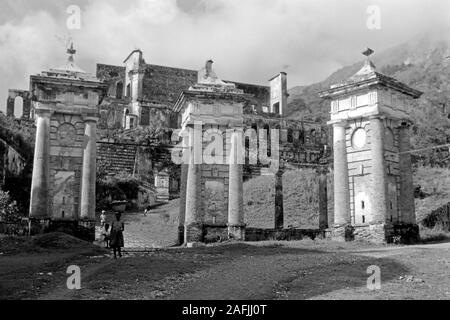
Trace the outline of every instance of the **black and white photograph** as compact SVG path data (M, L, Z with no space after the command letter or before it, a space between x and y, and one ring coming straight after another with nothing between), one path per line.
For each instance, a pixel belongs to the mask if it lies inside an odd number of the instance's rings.
M280 305L300 309L309 305L302 300L450 300L450 0L0 0L0 304L15 301L144 301L166 313L166 319L279 318Z

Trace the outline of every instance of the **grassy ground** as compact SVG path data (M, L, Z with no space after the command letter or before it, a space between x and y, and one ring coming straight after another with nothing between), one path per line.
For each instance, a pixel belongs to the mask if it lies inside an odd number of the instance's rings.
M450 243L404 247L394 246L378 246L361 243L341 243L318 241L243 243L231 243L192 249L175 248L143 253L128 253L121 259L115 260L103 250L61 234L57 234L26 240L6 237L0 241L0 299L225 299L229 300L238 299L450 299ZM81 290L73 291L66 289L67 271L69 265L78 265L81 269ZM381 268L381 290L372 291L367 288L367 268L373 265ZM75 248L67 249L68 243Z
M420 185L422 190L426 196L424 199L415 199L417 221L420 222L430 213L434 210L450 202L450 169L444 168L418 167L414 174L414 185Z
M301 170L295 170L286 172L283 177L283 194L284 198L285 226L291 225L298 228L317 228L318 224L318 183L317 176L314 170L306 169ZM270 176L261 176L247 181L244 185L244 202L246 219L250 227L269 228L273 228L274 222L274 199L275 195L274 182L274 178ZM444 168L418 167L414 173L414 185L420 185L422 190L427 197L415 200L417 221L421 221L434 210L450 202L450 169ZM330 180L328 184L329 202L329 210L332 210L332 184Z
M318 177L314 170L310 169L297 170L287 171L283 176L283 194L284 216L285 227L290 226L297 228L310 229L317 228L319 223L318 218L319 202ZM264 228L274 228L274 222L275 181L273 176L259 176L244 183L244 206L246 222L249 227Z

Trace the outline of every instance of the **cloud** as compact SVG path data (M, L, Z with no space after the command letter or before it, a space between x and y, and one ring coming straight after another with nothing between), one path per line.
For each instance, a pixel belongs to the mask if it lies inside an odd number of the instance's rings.
M270 77L280 71L285 70L289 73L289 86L305 84L321 80L339 67L359 60L361 49L369 45L378 51L407 40L420 32L433 28L448 27L450 4L445 0L435 0L432 4L419 0L408 1L314 0L131 0L62 0L58 1L44 0L5 0L0 6L0 97L0 111L4 108L8 88L27 88L30 74L63 64L65 57L63 46L54 35L66 36L67 5L76 4L82 8L82 29L70 32L75 41L78 63L86 71L95 72L95 63L107 63L120 65L131 50L138 48L143 50L146 61L150 63L195 69L200 69L206 59L213 58L217 72L223 79L265 84ZM381 30L369 30L366 25L368 17L366 10L369 5L379 5L381 14Z

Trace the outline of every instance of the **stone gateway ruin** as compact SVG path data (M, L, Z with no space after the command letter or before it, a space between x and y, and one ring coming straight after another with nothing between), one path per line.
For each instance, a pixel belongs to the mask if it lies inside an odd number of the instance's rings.
M46 71L39 75L31 76L31 90L33 97L33 108L36 125L36 136L30 204L30 230L31 234L55 231L62 231L70 233L84 239L94 239L95 233L95 199L97 122L98 118L98 107L104 94L106 86L94 77L86 73L75 65L73 57L74 52L73 47L68 50L69 56L68 64L63 67Z
M334 169L334 217L335 225L329 230L333 239L365 239L377 242L392 241L393 236L402 236L403 240L418 239L419 229L416 223L411 163L409 127L411 123L405 107L414 99L420 98L422 93L378 72L368 56L373 52L369 49L363 53L368 57L362 69L345 82L331 86L329 90L321 93L322 97L331 99L331 119L328 124L333 127Z
M341 240L362 239L377 242L391 242L397 235L408 241L418 237L414 206L409 137L410 120L405 109L410 100L422 96L420 92L379 73L368 57L364 67L348 80L320 93L320 97L331 100L331 118L328 124L333 133L333 147L328 147L328 129L313 121L288 119L284 115L287 105L287 74L283 72L269 80L269 87L222 80L214 73L212 60L208 60L202 70L196 71L147 64L140 50L134 50L120 66L98 64L96 76L89 75L74 63L75 51L72 46L68 51L69 56L67 65L31 76L29 91L11 90L8 100L8 114L13 117L15 96L24 96L24 119L31 118L37 125L30 209L30 234L55 231L63 231L84 239L95 240L96 172L99 164L107 161L106 174L126 173L141 180L140 195L134 202L138 209L180 198L178 244L194 245L210 239L257 240L300 237L305 234ZM283 201L283 174L296 168L312 168L317 174L317 224L313 230L302 230L286 226ZM243 188L244 180L265 175L273 176L273 223L271 229L248 228L244 210ZM159 139L166 143L166 154L179 154L183 160L169 170L156 160L136 142L134 134L143 129L159 131ZM214 142L213 162L204 162L205 152L212 153L210 142ZM333 187L334 208L329 208L328 190ZM327 177L330 172L335 176L332 187ZM373 52L369 49L364 53L368 56Z

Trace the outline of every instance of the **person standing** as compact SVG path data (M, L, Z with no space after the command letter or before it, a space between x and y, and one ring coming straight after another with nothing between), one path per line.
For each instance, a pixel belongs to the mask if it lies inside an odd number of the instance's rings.
M103 210L101 213L100 217L101 227L104 228L107 219L106 212Z
M111 225L110 240L110 245L113 250L114 254L114 259L117 259L117 254L118 252L119 257L122 257L121 250L124 246L124 237L123 239L124 224L122 220L121 219L121 213L117 212L116 212L115 216L115 220L113 221Z

